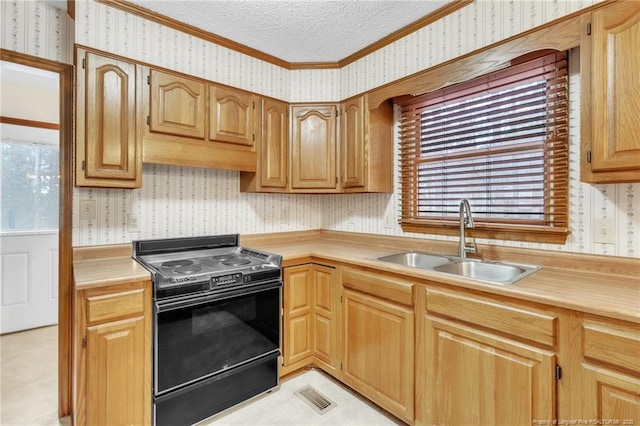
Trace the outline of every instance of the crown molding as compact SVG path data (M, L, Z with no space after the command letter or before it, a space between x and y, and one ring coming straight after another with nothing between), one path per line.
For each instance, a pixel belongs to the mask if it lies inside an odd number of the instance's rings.
M280 67L290 70L321 69L339 69L360 59L367 55L392 43L474 2L476 0L451 0L451 2L428 15L396 31L374 43L337 62L289 62L274 56L226 38L219 36L196 27L168 17L124 0L94 0L97 2L110 6L190 35Z
M168 27L173 29L216 44L241 53L290 70L292 65L288 62L258 50L222 37L216 35L198 28L149 10L124 0L96 0L96 2L110 6Z

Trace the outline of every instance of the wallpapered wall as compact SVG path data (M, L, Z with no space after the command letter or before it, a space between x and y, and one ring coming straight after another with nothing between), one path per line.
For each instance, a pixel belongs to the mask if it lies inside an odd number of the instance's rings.
M77 43L293 102L339 100L413 73L590 5L600 0L481 0L340 70L306 70L288 71L97 3L83 0L77 2L75 36ZM78 188L74 192L74 246L125 243L138 238L156 238L232 232L254 233L322 228L359 232L437 238L443 237L404 234L395 223L398 203L398 190L393 194L297 195L242 194L238 192L239 174L232 171L149 165L143 169L144 187L134 191ZM483 241L494 244L633 257L640 257L640 184L587 185L579 182L579 91L578 56L572 56L571 157L571 236L566 246L497 241ZM65 14L41 3L5 0L2 6L2 47L66 62L72 61L68 40L73 38L73 23L69 23ZM598 218L613 218L616 223L616 245L605 245L592 243L592 222ZM96 199L98 214L97 220L79 220L79 200ZM138 232L127 232L128 215L136 216L140 227Z
M66 12L41 2L18 0L1 0L0 5L1 26L0 31L2 48L56 61L66 63L73 63L72 50L74 37L73 20L71 20Z

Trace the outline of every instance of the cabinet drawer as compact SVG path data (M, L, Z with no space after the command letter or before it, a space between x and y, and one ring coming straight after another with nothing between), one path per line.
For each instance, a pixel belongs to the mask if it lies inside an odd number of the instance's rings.
M586 320L582 322L583 334L583 354L585 358L590 358L608 364L621 367L635 372L640 374L640 331L636 328L624 325L605 323L590 320Z
M431 314L437 314L509 334L520 340L523 338L549 346L554 346L556 341L557 317L552 314L526 307L517 306L473 295L458 293L454 293L433 289L426 289L426 302L427 312Z
M413 283L397 278L393 278L362 271L344 268L342 275L342 280L343 286L376 296L377 297L397 302L406 305L413 306Z
M89 324L144 313L144 289L134 289L134 290L97 295L87 295L87 321Z

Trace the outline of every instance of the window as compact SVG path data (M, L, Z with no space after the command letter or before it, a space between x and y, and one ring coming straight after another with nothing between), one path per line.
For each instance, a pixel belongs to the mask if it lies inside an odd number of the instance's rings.
M1 141L2 153L0 167L2 175L1 215L1 232L29 231L49 231L58 229L59 203L59 150L57 145L8 140Z
M546 52L513 60L510 67L475 79L420 96L397 100L402 109L401 136L401 225L405 231L450 234L458 234L459 203L463 199L469 199L475 224L473 235L491 238L563 243L568 233L568 73L566 52Z

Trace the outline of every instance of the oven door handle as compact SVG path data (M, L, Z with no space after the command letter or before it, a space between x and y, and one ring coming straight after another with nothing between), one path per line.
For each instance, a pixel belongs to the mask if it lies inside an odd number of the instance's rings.
M186 298L180 298L180 300L176 300L156 301L156 312L159 313L177 310L206 304L212 302L220 301L239 296L246 296L282 287L282 282L278 281L273 281L275 282L237 289L229 290L212 294L199 295Z

